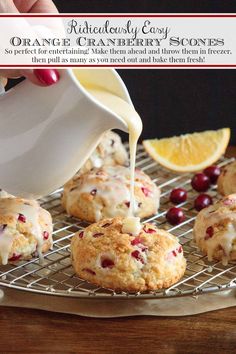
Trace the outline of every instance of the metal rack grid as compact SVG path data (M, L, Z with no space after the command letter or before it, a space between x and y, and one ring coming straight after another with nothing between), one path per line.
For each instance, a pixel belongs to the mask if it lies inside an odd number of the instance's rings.
M41 200L41 205L52 214L54 225L54 249L45 254L42 264L37 257L29 261L23 261L13 265L0 266L0 285L17 289L39 293L70 297L90 298L101 299L107 298L131 299L160 299L181 296L193 296L209 292L215 292L232 288L236 288L236 264L232 263L225 267L219 262L208 262L206 257L199 250L192 240L192 231L194 220L197 214L193 207L193 201L197 194L192 190L190 182L192 174L183 174L179 175L165 170L148 156L140 145L138 149L136 167L141 169L147 173L157 185L161 186L161 205L158 214L150 218L144 220L155 224L159 227L168 230L178 238L183 247L185 256L187 260L187 268L184 277L176 284L165 290L152 291L148 293L136 293L116 292L96 286L83 280L75 274L71 265L69 248L71 239L74 234L89 224L73 217L66 215L61 206L60 200L62 188L58 190ZM184 187L188 192L188 200L180 205L185 211L186 219L182 224L172 227L166 222L165 215L170 205L168 199L170 191L176 187ZM219 198L216 189L212 188L209 193L215 201ZM234 160L224 158L219 161L219 166L223 166Z

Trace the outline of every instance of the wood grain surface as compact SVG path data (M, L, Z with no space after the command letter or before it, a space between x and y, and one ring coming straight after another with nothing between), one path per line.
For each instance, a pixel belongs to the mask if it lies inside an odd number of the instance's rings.
M148 316L113 319L97 319L35 310L5 307L0 307L0 354L9 353L72 353L91 354L98 353L121 354L145 353L149 354L170 353L184 354L189 353L224 353L236 353L236 307L193 316L181 317L152 317ZM236 148L228 148L228 155L236 157Z
M236 308L221 310L195 316L181 317L140 317L113 319L96 319L77 316L46 312L37 310L6 308L0 308L0 353L72 353L91 354L95 353L126 354L146 353L150 354L169 353L179 353L183 354L190 353L236 353Z

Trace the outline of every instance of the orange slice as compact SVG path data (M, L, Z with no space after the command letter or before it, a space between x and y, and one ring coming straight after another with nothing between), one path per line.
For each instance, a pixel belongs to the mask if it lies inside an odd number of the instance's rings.
M229 142L230 136L230 128L223 128L215 131L211 130L198 133L188 134L168 138L144 140L143 145L145 149L150 155L155 160L168 169L179 172L192 172L201 170L213 164L224 154Z

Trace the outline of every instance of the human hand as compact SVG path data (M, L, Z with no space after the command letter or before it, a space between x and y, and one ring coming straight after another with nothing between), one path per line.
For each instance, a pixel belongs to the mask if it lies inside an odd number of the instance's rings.
M15 78L23 76L29 79L33 83L40 86L47 86L51 85L55 83L59 80L59 74L57 70L53 69L34 69L36 70L6 69L7 70L0 69L0 83L5 86L7 82L7 78ZM54 4L53 1L49 0L0 0L0 13L58 13L57 9Z

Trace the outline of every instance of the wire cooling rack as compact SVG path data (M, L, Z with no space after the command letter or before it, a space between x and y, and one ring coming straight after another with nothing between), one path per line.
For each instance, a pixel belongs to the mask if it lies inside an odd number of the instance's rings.
M41 200L41 206L47 209L52 214L54 225L54 249L46 254L42 263L36 258L26 262L22 261L15 265L0 266L0 285L8 287L32 292L70 297L90 298L101 299L107 298L131 299L155 299L189 295L193 296L209 292L215 292L232 288L236 288L236 264L231 263L227 266L223 266L220 262L208 262L207 258L201 253L193 241L192 232L196 212L193 207L193 201L197 194L192 190L190 182L192 175L171 173L163 168L149 157L140 145L138 149L136 167L141 169L147 173L157 185L161 187L161 204L158 214L150 218L144 220L155 224L159 227L168 230L178 238L183 247L185 256L187 260L187 268L184 277L176 284L165 290L152 291L148 293L136 293L116 292L96 286L83 280L75 274L71 265L69 248L71 239L74 234L88 225L77 218L67 216L61 206L60 202L62 189L58 190ZM165 214L170 206L168 198L171 190L177 187L184 187L188 192L188 200L180 205L185 211L186 219L182 224L172 227L166 221ZM215 202L219 197L216 190L212 188L208 193L212 196ZM224 158L219 161L219 166L223 166L234 160Z

